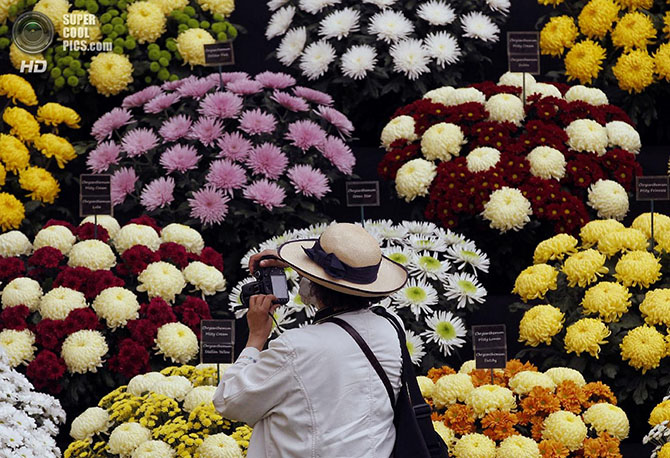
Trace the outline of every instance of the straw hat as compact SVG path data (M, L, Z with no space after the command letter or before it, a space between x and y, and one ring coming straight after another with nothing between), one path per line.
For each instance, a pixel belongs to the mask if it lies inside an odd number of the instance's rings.
M404 267L382 255L378 242L361 226L347 223L333 223L323 233L319 239L309 239L297 240L285 243L278 248L278 255L301 275L314 282L333 290L347 294L365 297L387 296L401 288L405 285L408 275Z

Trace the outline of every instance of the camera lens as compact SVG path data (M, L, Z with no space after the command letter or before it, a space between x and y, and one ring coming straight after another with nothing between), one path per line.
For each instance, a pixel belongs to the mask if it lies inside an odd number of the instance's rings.
M54 37L54 27L49 17L42 13L32 11L22 14L15 22L12 29L12 37L14 42L19 49L25 53L30 54L37 54L47 49L52 42Z

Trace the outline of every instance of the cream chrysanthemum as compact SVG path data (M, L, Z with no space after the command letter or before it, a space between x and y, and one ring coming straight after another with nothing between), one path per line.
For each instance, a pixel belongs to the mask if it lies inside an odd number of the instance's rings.
M164 261L159 261L149 264L145 270L141 272L138 278L139 285L137 286L137 290L142 292L146 291L150 298L156 297L160 297L169 302L174 302L176 295L180 294L186 285L184 277L180 271L173 265Z
M193 389L193 385L187 377L173 375L160 380L151 389L151 391L157 394L182 402Z
M163 242L172 242L183 246L190 253L200 255L205 245L201 234L196 230L185 225L176 223L172 223L163 228L160 236Z
M421 148L423 156L429 160L434 160L449 161L454 156L458 156L462 147L466 142L464 134L460 127L455 124L442 122L433 125L425 131L421 139Z
M627 439L630 427L628 418L626 414L621 408L609 403L597 403L586 410L583 414L584 422L594 428L597 434L601 435L606 432L620 440Z
M155 4L159 6L161 10L165 15L169 15L172 11L176 10L180 10L189 5L189 0L149 0L150 2Z
M60 225L53 225L40 230L37 234L34 239L33 245L35 250L47 246L58 249L62 254L67 255L77 240L72 233L67 227Z
M82 241L75 244L72 248L69 254L68 265L71 267L85 267L94 270L108 270L116 265L116 257L109 245L99 240L95 240L91 239Z
M0 256L5 257L11 257L31 254L33 247L28 238L20 231L10 231L1 235L0 236Z
M648 246L648 241L647 237L643 232L633 228L624 228L619 230L603 234L600 239L597 247L600 252L610 257L622 251L647 250Z
M61 356L64 360L70 373L78 373L97 372L97 368L102 366L104 356L108 351L108 346L104 337L99 331L89 330L80 330L68 336L62 344Z
M597 211L598 216L602 218L612 218L618 220L623 219L629 210L629 204L628 195L625 189L617 181L600 179L589 187L588 192L588 205Z
M590 221L580 229L580 238L584 247L587 248L597 244L604 234L617 231L626 228L623 224L618 221L611 219L607 220L598 220Z
M544 420L544 428L542 431L542 439L555 440L566 446L571 451L580 450L587 435L587 427L579 416L567 411L559 411L551 414Z
M173 458L176 452L170 445L163 441L157 440L149 440L139 445L133 452L130 458Z
M566 278L570 287L577 285L581 287L585 287L597 280L599 277L608 272L608 268L604 265L606 261L605 255L593 249L589 249L573 254L567 258L562 267L562 271L566 274Z
M555 85L547 83L535 83L529 90L529 95L539 94L542 97L555 97L561 99L563 97L559 89Z
M565 130L568 136L568 146L572 149L579 152L591 152L601 156L606 153L609 142L607 133L607 129L595 121L590 119L578 119L570 123Z
M396 190L399 196L404 198L408 203L418 197L427 195L429 187L436 175L436 167L434 163L421 158L417 158L409 161L399 168L396 175Z
M542 299L549 290L555 290L557 286L558 270L547 264L536 264L526 268L518 275L512 292L519 295L524 302L533 299Z
M519 341L535 347L542 343L549 345L551 344L551 339L561 331L563 327L564 315L558 308L546 304L544 305L537 305L526 311L519 325Z
M213 14L219 14L227 18L234 10L235 6L235 0L198 0L198 3L204 11L209 11Z
M456 440L456 436L453 430L449 428L441 421L433 421L432 423L434 429L447 446L450 450Z
M16 367L21 364L26 365L33 360L36 349L35 345L35 335L28 329L21 330L5 329L0 332L0 346L5 352L8 358L11 367Z
M415 131L415 120L410 116L403 115L393 118L383 129L381 135L381 143L387 150L394 141L402 139L413 141L418 138Z
M199 261L195 261L190 263L183 271L183 275L185 280L192 285L204 295L213 295L225 289L226 283L222 273L214 267L203 263Z
M574 383L580 387L584 386L586 382L582 374L578 371L574 369L565 367L555 367L549 369L545 371L545 375L549 376L553 380L556 385L558 385L565 381L570 381Z
M192 68L196 65L205 65L204 45L216 43L216 41L209 32L201 28L193 28L184 31L179 34L177 40L177 50L183 58L185 64L189 64Z
M429 378L425 376L416 376L417 383L424 398L431 398L435 387L435 383Z
M621 121L610 121L606 126L609 144L610 147L619 147L632 153L638 154L641 147L640 134L628 123Z
M499 162L501 155L500 151L491 147L476 147L467 155L466 160L467 167L469 171L474 173L488 170L493 167Z
M643 374L647 371L658 367L662 358L666 356L667 352L664 336L653 327L647 325L643 325L631 330L623 339L620 345L622 361L628 360L629 365L635 368L641 370Z
M617 263L615 268L616 272L615 277L626 286L638 286L647 288L661 278L661 265L658 259L651 253L644 251L632 251L623 255Z
M556 387L556 384L551 377L540 372L528 371L521 371L509 380L509 386L516 395L527 395L534 387L538 387L546 388L553 391Z
M43 295L39 306L39 310L41 317L55 320L64 320L72 310L87 307L86 299L83 293L66 287L57 287Z
M106 320L107 326L113 329L120 327L125 326L129 320L137 319L139 316L140 305L135 294L129 290L121 287L112 287L104 290L95 298L92 307L98 316Z
M106 229L110 238L114 239L121 228L118 222L114 217L107 215L99 215L96 217L92 216L88 216L84 218L80 224L80 226L84 224L89 223L96 224Z
M459 370L459 373L466 374L468 374L474 370L476 370L476 362L473 358L473 360L469 360L464 362L461 366Z
M435 384L433 391L432 397L434 405L438 408L444 408L459 401L464 402L471 391L475 389L469 374L458 374L451 374L442 376Z
M161 242L159 235L152 227L138 224L127 224L120 229L114 238L114 245L117 251L121 254L130 248L136 245L142 245L154 251L159 249Z
M503 85L519 87L519 88L525 85L527 87L531 87L537 83L534 77L528 73L524 74L520 72L510 72L508 71L501 75L498 81L498 85Z
M128 4L126 21L129 35L136 39L138 43L142 44L155 42L165 31L166 23L166 17L160 5L147 1L138 1Z
M90 407L78 416L72 423L70 432L70 436L77 440L85 440L98 433L106 432L111 424L109 415L107 410L97 407Z
M138 423L134 422L128 422L117 426L111 433L108 440L108 444L109 452L124 456L130 455L135 449L143 443L151 440L151 431Z
M90 62L89 73L89 81L97 90L102 95L109 96L118 94L126 89L133 80L133 66L128 57L122 54L117 54L113 52L102 52L92 57Z
M564 177L565 173L566 161L564 155L558 150L554 148L546 146L537 146L528 154L527 158L530 163L530 172L534 176L546 179L555 179L559 181Z
M156 339L155 339L159 354L162 354L176 363L185 364L194 358L197 354L199 349L197 337L190 328L181 323L167 323L159 328Z
M648 239L651 239L651 214L649 212L638 215L631 224L631 227L643 232ZM654 234L656 238L660 232L670 231L670 217L667 216L660 213L654 213Z
M450 86L445 86L440 88L434 89L425 93L422 99L428 99L435 103L440 103L448 106L449 97L456 89Z
M604 322L608 322L618 321L622 315L626 313L631 305L630 299L631 295L627 288L619 283L613 282L600 282L587 290L581 303L584 310L584 314L589 315L597 314Z
M639 309L647 324L652 325L663 325L670 328L670 289L666 288L652 290L647 292L643 300L640 304Z
M212 399L214 394L216 390L216 386L200 386L194 388L188 393L184 399L184 410L190 412L194 409L199 405L203 403L208 404L212 403Z
M521 124L525 116L525 112L523 103L520 98L515 95L504 93L494 95L486 101L485 106L486 111L488 111L490 121L506 122L511 122L518 126Z
M150 372L148 373L134 376L128 383L127 392L135 396L141 396L145 393L150 391L167 377L158 372Z
M69 2L66 0L39 0L33 8L33 11L42 13L49 17L54 26L54 29L59 33L61 32L63 25L63 17L68 13L70 6Z
M457 88L453 91L448 91L448 97L445 101L444 105L451 106L460 105L466 103L474 102L475 103L479 103L483 105L486 103L486 95L477 89L473 88Z
M562 260L567 255L575 254L578 243L578 240L569 234L558 234L550 238L539 243L534 252L534 256L533 260L535 264L545 263L550 260Z
M197 449L198 453L201 458L243 458L243 454L241 449L235 439L223 433L219 433L208 436Z
M455 458L494 458L496 454L496 446L495 442L485 435L477 433L470 433L462 436L456 443L451 451Z
M491 193L489 199L484 205L484 209L481 214L483 218L490 222L490 227L504 233L510 230L518 231L528 223L532 214L532 210L530 202L524 197L520 190L514 188L510 188L505 186Z
M518 434L514 434L501 442L496 453L496 458L540 458L541 456L538 444L531 438L525 437Z
M566 353L574 353L578 356L585 352L598 359L601 345L607 343L606 338L612 333L601 320L590 318L583 318L569 326L566 331L564 340Z
M476 388L469 393L465 401L467 406L471 407L476 416L480 418L484 416L488 413L496 410L509 412L517 408L514 395L512 391L503 387L495 385L483 385Z
M606 95L602 90L596 88L588 87L581 85L574 85L565 93L565 100L569 102L578 101L582 101L595 106L605 105L610 104Z
M2 308L14 307L20 305L28 307L31 312L37 310L40 304L43 292L39 283L31 278L25 277L19 277L9 282L3 290L1 296Z

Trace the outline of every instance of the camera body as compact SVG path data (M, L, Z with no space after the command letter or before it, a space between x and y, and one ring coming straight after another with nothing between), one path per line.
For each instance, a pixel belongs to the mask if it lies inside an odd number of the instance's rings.
M266 268L255 268L256 273L255 276L256 280L242 286L240 297L243 307L248 308L250 297L254 295L273 295L277 297L276 303L284 304L288 303L289 299L288 287L286 277L283 269L278 267L268 267Z

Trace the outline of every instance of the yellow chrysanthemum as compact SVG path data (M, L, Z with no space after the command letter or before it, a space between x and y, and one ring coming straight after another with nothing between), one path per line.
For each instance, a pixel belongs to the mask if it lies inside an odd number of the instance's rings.
M551 18L547 24L543 28L540 34L540 46L542 54L546 54L556 56L562 55L565 49L573 46L578 34L578 30L573 18L564 15Z
M660 449L657 454L657 458L670 458L670 443L665 443Z
M601 65L605 57L605 49L597 43L589 39L587 39L574 45L565 58L566 75L570 81L577 79L583 84L591 83L599 74L602 68Z
M670 400L664 400L653 408L648 421L652 427L657 425L665 421L670 421Z
M441 421L433 421L433 427L436 432L444 442L448 448L452 447L456 440L456 436L453 430L449 428Z
M641 313L644 318L646 323L650 325L656 325L658 324L670 327L670 289L665 288L649 291L647 292L644 299L639 307Z
M432 395L434 405L438 408L445 408L459 401L464 402L469 394L474 388L470 376L462 373L452 374L442 376L435 384Z
M437 169L434 163L421 158L417 158L409 161L401 166L397 171L395 187L399 196L405 199L405 201L409 202L420 196L426 196L430 186L437 173Z
M621 55L612 69L620 88L631 93L637 93L641 92L654 82L654 59L650 56L646 50L635 49L625 54Z
M611 34L612 42L614 46L623 48L627 51L636 48L645 49L656 38L656 30L650 18L646 14L639 12L631 12L626 14L620 19Z
M532 371L520 371L509 380L509 385L515 394L522 396L531 392L533 388L540 387L548 389L552 391L556 388L556 385L552 378L544 373Z
M458 125L450 123L441 122L433 125L425 131L421 139L421 150L424 157L429 160L434 160L449 161L454 156L459 156L462 145L466 142L464 134Z
M138 43L153 43L165 32L166 18L160 6L148 1L140 1L129 4L127 11L128 15L126 20L129 34L136 39Z
M192 28L180 33L177 38L177 49L184 60L184 64L189 64L192 68L196 65L205 65L204 50L204 45L215 43L214 37L207 31L201 28Z
M6 21L9 15L9 8L14 5L18 3L18 0L0 0L0 24L4 24Z
M23 204L11 194L5 193L0 193L0 228L4 231L18 228L25 217L25 208Z
M16 70L21 70L22 65L30 62L39 61L37 60L43 61L44 57L42 53L34 54L29 54L25 53L18 48L15 43L11 43L9 50L9 58L12 65Z
M74 36L80 36L84 34L88 34L86 36L78 39L81 40L81 44L85 45L89 43L100 41L102 37L100 25L98 18L94 15L85 10L74 10L68 14L68 25L64 25L59 31L59 34L62 39L70 39Z
M578 17L579 28L583 34L590 38L601 39L611 30L613 22L618 19L619 7L617 3L612 0L591 0L583 8Z
M476 388L469 393L466 399L466 405L471 407L476 416L480 418L492 411L497 410L510 412L516 408L516 404L514 394L510 389L495 385L483 385Z
M570 381L581 387L587 384L582 374L578 371L574 369L565 367L555 367L549 369L545 371L545 375L549 376L553 380L556 385L558 385L566 381Z
M412 142L418 138L415 131L415 120L410 116L402 115L392 118L383 129L381 135L381 144L387 149L395 140L405 139Z
M496 443L485 435L477 433L470 433L462 436L455 444L452 451L455 458L494 458L496 454Z
M562 330L565 315L557 308L546 304L544 305L537 305L526 311L519 325L519 341L531 346L538 346L540 343L551 344L551 339Z
M653 4L653 0L618 0L618 3L623 7L631 10L642 9L650 9Z
M164 14L168 15L175 10L182 9L187 6L188 6L189 2L188 0L149 0L150 2L159 6Z
M115 95L125 90L133 80L132 74L133 70L133 66L127 56L110 52L104 52L92 57L89 72L89 82L96 88L98 92L106 96Z
M594 220L589 222L580 229L580 238L584 247L587 248L597 244L602 236L607 233L616 231L626 228L623 224L618 221L611 219L605 220Z
M72 128L80 128L79 123L82 121L78 113L74 110L59 104L50 102L38 108L37 115L37 120L46 125L57 126L63 123Z
M37 137L34 142L37 149L41 151L44 156L49 158L54 157L56 160L59 168L63 169L67 163L76 157L76 153L71 143L65 138L49 133Z
M564 0L538 0L538 3L542 5L549 6L556 6L564 2L562 1Z
M0 96L4 96L11 99L15 103L18 101L26 105L31 106L35 105L38 103L36 95L30 83L20 76L13 74L4 74L0 76Z
M497 451L496 458L540 458L541 456L538 443L531 438L519 435L520 434L514 434L501 442Z
M651 214L649 212L638 215L631 224L631 227L643 232L647 238L651 238ZM670 230L670 217L660 213L654 213L654 227L655 237L659 235L660 232L664 232Z
M601 350L600 345L607 343L606 338L612 333L601 320L590 318L584 318L567 327L565 338L564 337L565 348L568 353L573 352L579 356L584 352L588 353L597 359Z
M30 158L30 153L27 147L17 138L11 135L0 134L0 159L4 164L7 171L16 172L23 169L28 166Z
M6 170L3 164L0 161L0 187L5 185L6 179Z
M605 255L593 249L587 249L587 250L576 253L567 258L562 268L563 273L565 273L569 286L573 287L577 285L581 287L585 287L597 280L598 277L608 272L608 268L604 266L606 259Z
M525 269L521 272L515 281L514 288L512 292L519 295L524 302L531 299L544 298L545 294L550 290L555 290L557 286L558 271L551 266L546 264L536 264Z
M576 238L568 234L558 234L550 238L539 243L534 252L534 263L537 264L545 263L550 260L562 260L567 255L575 254L578 242Z
M20 107L7 107L3 113L3 121L12 127L10 133L25 142L31 142L39 137L40 133L40 129L39 124L32 114Z
M555 440L566 446L569 450L574 451L579 450L582 446L584 440L587 436L587 427L579 416L567 411L559 411L551 414L544 420L544 428L542 431L542 439Z
M416 376L416 380L423 397L426 398L431 398L434 390L435 385L433 381L429 378L425 376Z
M609 322L618 321L628 310L631 304L630 300L631 294L625 286L615 282L600 282L586 291L583 299L581 305L584 309L584 314L588 315L597 314L605 322Z
M33 11L40 12L49 17L54 26L55 30L59 33L61 32L63 25L63 16L68 13L70 6L69 2L66 0L40 0L34 5Z
M226 17L230 15L234 11L235 5L234 0L199 0L197 1L201 8L206 11L209 11L213 14L219 14Z
M670 82L670 43L662 43L659 47L654 54L654 69L659 78Z
M21 188L29 192L28 196L34 200L38 200L45 203L53 203L60 192L60 187L57 180L47 170L35 166L31 166L19 172L19 183Z
M639 286L647 288L661 278L661 265L657 258L651 253L644 251L633 251L623 255L617 263L615 268L616 272L615 277L626 286Z
M598 243L598 251L610 257L622 251L646 250L648 246L648 240L646 235L641 231L634 228L625 228L623 229L603 234Z
M648 370L658 367L662 358L666 356L666 343L663 335L653 327L644 325L631 330L623 339L620 345L622 359L627 360L631 366L637 369L641 369L643 374Z
M628 437L630 427L627 415L621 408L609 403L597 403L586 410L583 414L583 418L586 424L591 425L596 431L599 436L606 432L620 440L622 440Z

